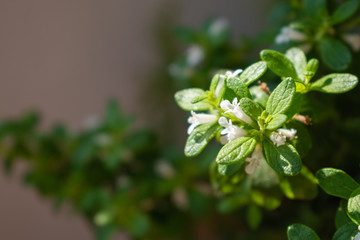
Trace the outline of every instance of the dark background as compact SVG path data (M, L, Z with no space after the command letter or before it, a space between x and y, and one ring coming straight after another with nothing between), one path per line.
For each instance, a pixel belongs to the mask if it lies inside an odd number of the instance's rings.
M23 112L33 109L41 111L43 122L42 127L45 129L57 122L67 123L74 130L82 128L85 118L101 114L108 99L112 97L118 100L125 113L136 116L137 126L153 126L145 110L148 103L144 100L144 88L157 71L167 71L162 62L156 31L158 24L164 24L167 20L164 16L170 17L169 24L199 27L207 17L227 17L235 37L240 34L255 35L266 23L266 10L270 3L263 0L250 1L244 0L227 0L217 1L195 0L144 0L140 1L120 0L0 0L0 116L2 120L19 116ZM34 190L23 185L20 178L25 166L17 166L15 174L8 177L0 170L0 227L1 239L10 240L49 239L53 240L74 239L92 239L91 233L81 218L72 215L70 209L65 207L55 215L50 201L40 198ZM168 31L169 37L175 37L172 31Z

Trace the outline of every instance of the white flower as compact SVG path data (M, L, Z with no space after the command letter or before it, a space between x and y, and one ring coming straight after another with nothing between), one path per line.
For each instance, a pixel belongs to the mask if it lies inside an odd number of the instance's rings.
M212 23L209 29L209 34L213 36L216 36L223 32L224 30L228 29L228 20L225 18L218 18Z
M278 131L278 132L283 135L287 137L288 138L290 139L288 140L293 140L296 136L297 130L295 129L284 129L280 128L276 130Z
M262 151L262 148L260 144L259 144L257 145L256 145L255 149L253 152L251 157L246 159L245 161L249 163L247 165L245 168L245 172L248 174L252 174L255 170L256 168L260 169L261 168L261 164L260 163L264 158Z
M227 100L223 100L220 104L220 107L224 110L226 110L225 114L226 113L231 112L235 117L249 124L252 124L252 121L249 116L244 113L239 104L237 98L234 98L232 103L229 103L231 102Z
M188 122L190 125L187 132L189 135L198 125L214 122L219 118L216 115L199 113L200 114L194 113L196 112L191 111L191 115L193 115L188 118Z
M224 117L220 117L218 121L219 125L224 127L225 129L224 128L221 132L222 135L226 135L220 138L220 142L224 144L228 142L230 142L236 139L247 135L247 134L246 130L242 129L239 127L235 125L233 125L231 120L227 121L228 120Z
M275 42L278 44L288 43L292 41L305 41L306 39L306 35L302 32L294 29L288 26L284 26L286 27L282 27L281 31L276 37Z
M186 57L188 65L192 67L196 67L198 65L203 61L204 57L204 51L202 47L200 45L194 44L195 45L191 45L187 50Z
M227 72L223 75L221 75L227 78L232 78L237 76L241 73L242 73L243 70L242 69L238 69L232 72L233 71L225 71Z
M223 88L225 81L228 78L232 78L237 76L244 70L240 69L238 69L234 71L228 71L224 74L222 74L221 73L220 78L215 90L215 96L218 97L221 89Z
M354 238L354 240L360 240L360 232L356 234ZM358 226L358 230L360 231L360 226Z
M273 142L275 146L278 146L285 145L286 141L286 136L283 135L277 132L273 132L270 136L271 141Z
M344 41L349 44L354 51L359 51L360 49L360 34L352 33L347 33L349 34L344 34L343 37Z
M280 146L285 145L287 138L290 140L293 140L296 136L296 132L298 132L294 129L282 129L280 128L276 130L278 131L273 132L270 136L271 141L273 142L275 146Z

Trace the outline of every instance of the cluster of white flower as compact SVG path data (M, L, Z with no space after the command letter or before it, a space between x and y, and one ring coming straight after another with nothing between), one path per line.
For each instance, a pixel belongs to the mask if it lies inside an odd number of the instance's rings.
M222 135L225 135L220 138L220 142L223 144L225 144L232 141L236 139L247 135L247 131L235 125L233 125L231 119L228 122L227 119L224 117L220 117L218 121L219 125L225 128L221 132Z
M225 144L247 135L248 133L246 130L235 124L233 124L234 117L239 120L250 125L253 125L253 120L243 111L237 98L235 97L231 102L228 100L222 100L220 103L220 108L225 111L226 114L230 113L233 115L232 119L227 119L226 117L213 114L203 113L196 113L191 110L191 115L188 119L189 127L187 133L191 134L195 128L202 124L213 123L217 121L219 125L223 127L220 133L221 134L220 143ZM278 147L286 144L286 141L295 139L297 131L294 129L285 129L279 128L270 135L270 138L274 145ZM250 157L246 158L247 165L244 170L248 174L252 174L256 168L261 168L261 162L264 158L261 144L257 144ZM242 72L241 68L232 72L228 71L224 74L220 75L219 81L215 90L215 96L219 98L219 94L225 83L228 78L232 78L238 76Z
M187 132L189 135L198 125L214 122L218 119L218 116L211 114L200 113L196 113L193 111L191 111L191 115L188 119L188 122L190 125ZM228 110L225 112L230 112L234 114L234 116L241 120L250 124L251 123L251 119L243 112L239 105L237 98L235 98L232 104L227 100L222 101L220 105L220 107L224 110ZM233 72L229 71L228 71L224 74L220 75L220 77L219 81L215 90L215 94L217 98L219 94L224 85L227 78L230 78L238 76L243 70L242 69L238 69Z
M292 140L296 138L296 133L298 132L294 129L282 129L280 128L278 129L270 135L270 138L272 142L273 142L275 146L280 146L285 145L287 138L290 140Z
M306 40L306 35L302 32L294 29L288 26L284 26L286 27L282 27L280 34L277 35L275 41L278 44L288 43L292 41L300 42Z
M231 104L229 100L224 100L220 103L220 107L224 110L226 110L225 114L226 113L232 113L235 117L244 122L250 124L252 124L252 121L250 117L244 113L240 106L240 103L239 103L237 98L234 98Z

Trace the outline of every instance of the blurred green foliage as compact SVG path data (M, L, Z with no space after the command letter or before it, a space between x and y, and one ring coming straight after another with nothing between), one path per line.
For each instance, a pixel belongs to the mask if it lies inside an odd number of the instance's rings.
M49 131L38 129L39 115L32 113L26 114L18 119L5 121L0 124L0 154L6 171L10 174L17 161L25 162L27 168L24 178L25 183L33 187L43 196L52 199L56 207L66 204L71 205L74 211L85 218L94 231L94 238L101 240L110 239L117 231L124 231L133 239L286 239L286 226L298 222L310 226L314 231L303 225L293 225L288 230L288 237L299 228L307 235L316 239L315 232L325 239L330 239L335 232L335 213L337 229L344 226L352 231L356 230L343 214L345 210L343 200L338 211L339 201L321 191L314 200L317 191L313 183L317 181L311 173L328 166L346 170L359 183L360 112L356 106L360 106L359 85L350 92L342 95L327 95L317 92L309 92L304 100L300 113L311 116L313 124L306 127L310 134L301 136L312 142L312 148L305 148L306 156L299 151L307 168L303 167L300 173L294 177L280 176L281 184L267 173L248 175L243 170L236 174L228 176L219 175L215 160L219 147L212 144L195 159L188 159L172 145L159 145L156 133L148 129L136 129L131 118L123 116L114 101L110 101L101 121L91 124L79 132L75 132L60 124ZM290 0L277 2L270 14L268 28L253 38L242 36L235 41L226 19L209 19L199 29L179 28L175 31L178 37L186 46L184 53L169 66L168 70L177 89L192 87L207 89L214 73L231 69L243 68L258 60L260 48L269 48L284 53L290 48L296 46L305 50L307 59L317 58L321 60L319 66L314 62L307 67L308 73L317 79L334 71L345 71L360 77L358 65L360 61L359 47L360 21L359 0ZM261 107L265 107L268 96L255 85L249 89L252 96L256 96ZM276 85L276 72L267 71L261 78L266 80L271 91ZM357 211L352 208L353 215L357 217ZM263 166L262 171L270 170Z

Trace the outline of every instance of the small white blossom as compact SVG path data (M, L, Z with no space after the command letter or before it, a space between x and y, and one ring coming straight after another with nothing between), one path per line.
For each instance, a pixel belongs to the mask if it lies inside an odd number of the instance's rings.
M187 49L186 58L188 65L192 67L196 67L197 66L203 61L204 57L204 51L202 47L199 45L195 44L193 45L192 45Z
M209 29L209 34L213 36L216 36L223 32L224 30L228 29L229 23L228 25L228 20L225 18L218 18L212 23Z
M285 145L286 141L286 136L283 135L277 132L273 132L270 136L271 141L273 142L275 146L278 146Z
M297 130L295 129L284 129L280 128L276 130L278 131L278 132L283 135L287 137L288 138L290 139L288 140L293 140L296 136Z
M216 115L199 113L200 114L194 113L196 112L191 111L191 115L188 119L188 122L190 125L187 132L189 135L198 125L214 122L219 118Z
M231 120L227 121L228 120L224 117L220 117L218 121L219 125L225 128L221 132L222 135L226 135L220 138L220 142L224 144L228 142L230 142L236 139L247 135L247 131L235 125L233 125Z
M354 238L354 240L360 240L360 232L356 234ZM358 226L358 230L360 231L360 226Z
M232 72L233 71L225 71L227 72L223 75L221 75L227 78L233 78L237 76L241 73L242 73L243 70L242 69L238 69Z
M224 110L226 110L225 114L226 113L231 112L235 117L249 124L252 124L252 121L250 117L244 113L240 106L240 105L237 98L234 98L232 103L229 103L231 102L227 100L223 100L220 104L220 107Z
M240 69L238 69L234 71L228 71L224 74L222 74L221 73L220 78L215 90L215 96L218 97L221 89L223 88L225 81L228 78L232 78L237 76L244 70Z
M343 37L344 41L350 45L353 50L357 52L358 51L360 50L360 34L352 33L347 33L349 34L344 34Z
M292 41L297 41L297 42L306 40L306 35L302 32L294 29L288 26L285 26L284 28L283 26L280 32L276 37L275 42L278 44L288 43Z
M262 148L260 144L259 144L257 145L256 145L255 149L252 154L251 157L246 159L245 161L249 163L247 165L245 168L245 172L248 174L252 174L255 170L256 168L260 169L261 168L261 164L260 163L264 158L262 151Z
M273 132L270 136L271 141L273 142L275 146L280 146L285 145L287 138L290 140L293 140L296 136L296 132L298 132L294 129L282 129L280 128L276 130L278 131Z

